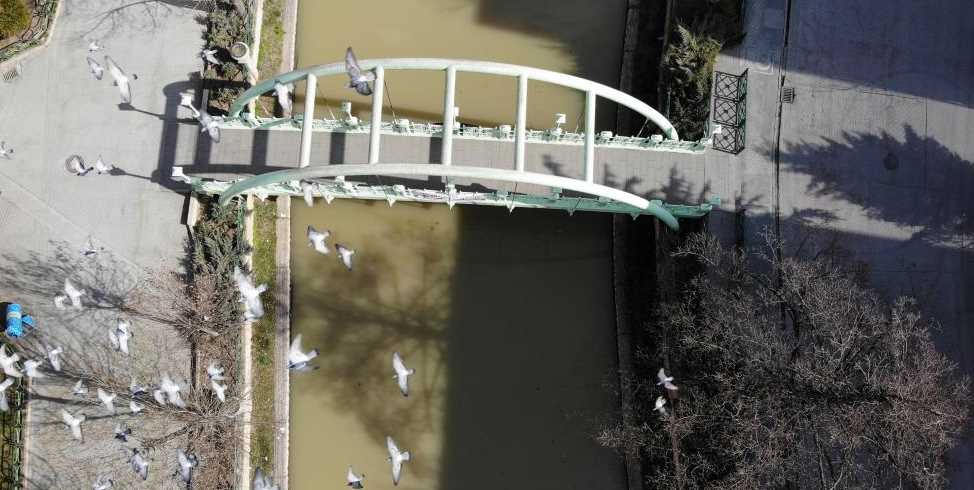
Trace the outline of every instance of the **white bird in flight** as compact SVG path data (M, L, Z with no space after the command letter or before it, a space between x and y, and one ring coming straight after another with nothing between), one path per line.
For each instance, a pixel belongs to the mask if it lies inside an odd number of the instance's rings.
M403 395L408 397L408 376L415 374L415 369L407 368L398 352L394 352L393 355L392 362L395 374L394 377L397 381L401 392Z
M46 376L37 369L42 363L42 361L38 361L33 359L29 359L24 361L24 373L30 378L39 378Z
M65 166L68 172L80 176L86 176L93 168L86 165L83 158L79 155L70 155L65 162Z
M196 111L194 107L195 116L201 126L201 132L206 132L213 142L220 143L220 132L219 123L217 119L208 114L205 110L201 111Z
M160 405L165 406L167 402L164 390L159 389L153 390L153 397L156 402Z
M260 318L264 315L263 305L259 296L268 289L266 284L261 284L255 287L251 279L240 271L239 267L235 266L234 273L234 278L237 283L241 298L241 302L245 304L245 319L255 319Z
M110 165L105 163L101 155L100 154L97 160L94 165L94 168L99 175L101 174L108 173L112 170L115 169L115 165Z
M223 374L225 369L216 362L211 362L207 368L207 372L208 376L211 380L220 381L224 380L225 378Z
M13 385L15 379L7 377L3 382L0 382L0 412L5 412L9 411L9 403L7 398L6 391L9 387Z
M292 109L291 97L291 93L293 89L293 84L287 84L287 85L277 82L274 86L274 90L278 101L285 113L290 113Z
M101 388L97 388L97 395L99 399L106 408L112 415L116 414L116 409L114 405L114 401L117 396L115 393L109 393L105 391Z
M116 423L114 430L114 438L119 440L123 442L128 442L128 438L132 433L132 429L129 427L121 423Z
M661 367L657 373L658 381L657 385L663 385L666 389L671 390L676 390L679 388L671 382L675 379L671 376L666 376L664 368Z
M217 49L211 49L205 49L200 52L200 56L207 62L214 65L220 65L221 61L216 57Z
M100 475L92 486L92 490L108 490L112 488L114 484L113 480L104 475Z
M0 155L8 159L12 159L12 155L14 154L14 150L7 147L5 141L0 141Z
M329 254L329 249L325 241L330 235L330 231L326 230L320 232L312 226L310 224L307 228L307 237L309 241L309 246L314 248L316 252L326 255Z
M133 336L130 330L131 325L129 322L119 318L115 328L109 332L109 338L113 348L117 351L129 356L129 341Z
M346 52L345 61L345 65L346 71L350 79L348 88L353 88L360 94L364 96L372 95L373 91L368 82L375 82L376 76L375 71L363 71L359 65L351 47L348 47Z
M161 381L160 388L166 395L169 403L181 408L185 408L186 405L182 398L180 393L181 387L170 378L168 374L164 374Z
M130 83L130 79L124 72L107 54L104 59L110 73L115 80L114 84L118 87L121 97L123 103L130 104L132 100ZM132 80L138 79L137 75L133 74L132 76Z
M11 377L18 378L22 377L22 373L16 368L16 363L20 358L19 354L15 353L8 356L6 353L6 348L5 344L0 344L0 365L7 377Z
M226 401L225 393L229 385L223 384L221 385L218 381L211 379L211 386L217 397L221 403Z
M312 183L305 181L301 181L300 185L303 195L304 201L308 207L313 207L314 201L314 193L315 187Z
M658 396L655 402L655 406L653 410L659 412L662 416L666 416L667 412L665 408L666 400L662 396Z
M340 244L336 244L336 250L338 253L340 259L346 268L350 271L352 270L352 257L355 253L355 251Z
M140 404L138 403L133 400L130 400L129 405L130 412L134 415L139 413L145 408Z
M297 371L304 371L318 369L318 366L310 366L310 361L317 357L320 351L316 348L306 352L303 351L301 345L302 335L298 334L294 338L291 344L288 354L288 368Z
M348 486L354 489L362 489L363 487L362 481L366 476L364 473L360 475L356 475L353 470L351 464L348 468L346 477Z
M187 485L191 483L193 469L198 465L198 460L196 456L192 454L186 454L181 448L177 450L177 456L179 467L179 471L180 477Z
M88 394L88 388L84 384L83 379L79 379L75 384L72 389L72 394L78 396L82 396Z
M132 468L139 477L144 481L147 479L149 467L149 463L138 449L132 448L132 454L129 460Z
M79 416L75 416L63 409L61 412L63 422L69 427L75 439L83 442L83 436L81 428L81 424L86 420L86 416L82 412Z
M387 459L392 464L392 473L394 485L398 485L401 478L402 470L403 462L410 461L411 457L410 453L407 451L404 452L400 451L395 442L391 437L387 436L387 447L389 455Z
M104 68L94 59L90 57L86 57L87 62L91 73L96 80L102 80L104 72Z
M199 111L194 107L193 103L194 99L194 95L190 92L180 92L180 106L185 107L189 109L194 113L194 117L199 117Z
M82 308L81 296L87 293L86 291L77 289L70 281L66 278L64 282L64 286L63 290L68 297L69 297L74 308L78 309Z
M48 350L48 359L54 371L61 372L61 365L60 356L63 352L63 349L60 347L59 347Z

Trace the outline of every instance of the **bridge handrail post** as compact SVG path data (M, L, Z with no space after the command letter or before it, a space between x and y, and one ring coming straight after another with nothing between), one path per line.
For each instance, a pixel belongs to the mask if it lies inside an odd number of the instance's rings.
M312 135L312 131L316 99L317 77L314 73L308 73L304 105L304 116L302 122L302 128L300 152L300 167L306 167L310 165L310 154Z
M374 82L374 86L372 98L372 110L370 132L369 155L369 163L374 164L379 162L379 150L382 119L383 89L384 91L384 69L380 64L374 68L376 77Z
M595 139L595 123L596 101L596 94L590 90L586 92L585 107L585 134L584 147L585 151L584 158L584 166L585 180L590 183L594 182L594 161Z
M515 138L515 167L517 171L522 172L525 170L526 116L527 110L527 101L528 77L525 73L517 76L518 81Z
M443 132L441 148L441 163L444 165L452 165L452 147L455 117L454 119L455 95L456 67L452 65L447 67L446 74L443 115Z

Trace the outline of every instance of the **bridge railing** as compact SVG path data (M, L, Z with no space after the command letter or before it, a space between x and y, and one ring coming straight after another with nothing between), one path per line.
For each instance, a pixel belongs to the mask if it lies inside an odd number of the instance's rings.
M658 111L641 101L616 89L582 78L546 70L510 64L465 60L424 58L361 60L361 68L375 72L372 100L371 121L382 121L385 69L445 71L441 156L441 165L452 165L452 139L456 135L455 104L456 78L458 71L512 77L517 79L517 101L515 123L512 129L515 144L514 165L516 171L523 172L525 168L525 145L528 139L526 124L528 85L529 80L545 82L578 90L585 94L585 118L582 142L585 148L584 165L585 181L594 182L595 113L597 97L602 97L624 106L642 115L657 125L667 140L679 141L678 133L671 123ZM307 82L302 128L300 166L310 165L310 152L318 76L345 75L344 61L293 71L267 80L248 89L232 106L229 113L231 119L237 118L250 101L273 89L276 83L288 84L303 80ZM369 128L369 163L378 163L383 124L372 124Z

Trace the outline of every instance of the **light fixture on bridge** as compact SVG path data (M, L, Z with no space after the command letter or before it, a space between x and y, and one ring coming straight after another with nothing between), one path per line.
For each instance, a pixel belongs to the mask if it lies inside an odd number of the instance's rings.
M340 110L342 114L342 121L348 126L355 127L359 125L359 119L355 116L352 115L352 103L349 101L343 101L340 106Z
M650 136L650 141L655 144L661 144L663 140L663 136L660 134L654 134Z
M613 139L614 135L612 131L601 131L597 137L598 142L603 143L608 143Z
M192 184L192 179L183 172L183 168L180 166L173 166L171 177L175 180L183 182L187 184Z
M507 139L511 138L512 132L512 126L508 124L503 124L495 128L495 137L502 139Z
M554 201L556 201L560 199L562 194L562 189L557 187L553 187L555 188L551 188L551 194L549 198L549 200Z
M247 69L248 75L248 82L252 84L256 82L258 75L257 69L252 56L251 56L249 47L246 43L240 42L236 42L230 46L229 51L232 58L241 64Z
M451 183L446 183L447 198L447 202L448 206L451 211L456 203L457 191L455 185Z
M549 130L549 135L556 138L560 136L563 132L562 125L566 123L567 118L566 114L560 113L555 113L555 126Z
M395 119L393 123L396 130L401 133L411 133L411 124L409 119L401 118L399 119Z

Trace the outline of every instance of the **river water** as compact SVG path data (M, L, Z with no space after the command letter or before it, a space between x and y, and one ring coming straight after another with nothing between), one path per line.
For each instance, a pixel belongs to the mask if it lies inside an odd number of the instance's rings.
M504 62L546 69L576 75L614 87L618 86L624 28L626 0L375 0L368 2L334 2L319 0L308 0L300 2L296 67L342 61L346 47L352 46L359 58L435 57ZM512 124L515 116L516 78L459 73L457 80L456 104L460 109L460 120L465 123L492 126L503 123ZM388 99L397 116L423 121L442 121L444 74L431 72L408 72L387 70ZM539 82L530 82L528 101L528 126L537 129L552 127L554 113L566 113L566 130L582 125L583 95L579 92ZM353 112L365 120L370 119L370 98L362 97L345 87L347 76L319 78L317 117L327 116L329 106L336 115L341 100L352 100ZM614 104L599 102L597 117L599 129L611 129L615 119ZM392 115L386 106L385 117Z
M612 451L598 447L590 437L600 422L615 418L620 403L609 387L618 381L611 277L611 220L610 215L518 209L511 216L505 208L432 205L339 200L309 208L296 198L292 210L293 334L303 334L305 349L320 348L319 370L291 375L290 483L294 489L342 488L347 465L365 473L367 489L393 489L385 445L387 434L413 454L398 489L625 489L624 465ZM346 271L333 252L325 257L308 248L305 231L308 224L333 232L330 241L356 249L354 270ZM391 355L397 350L417 372L410 380L411 396L403 398L393 378Z

